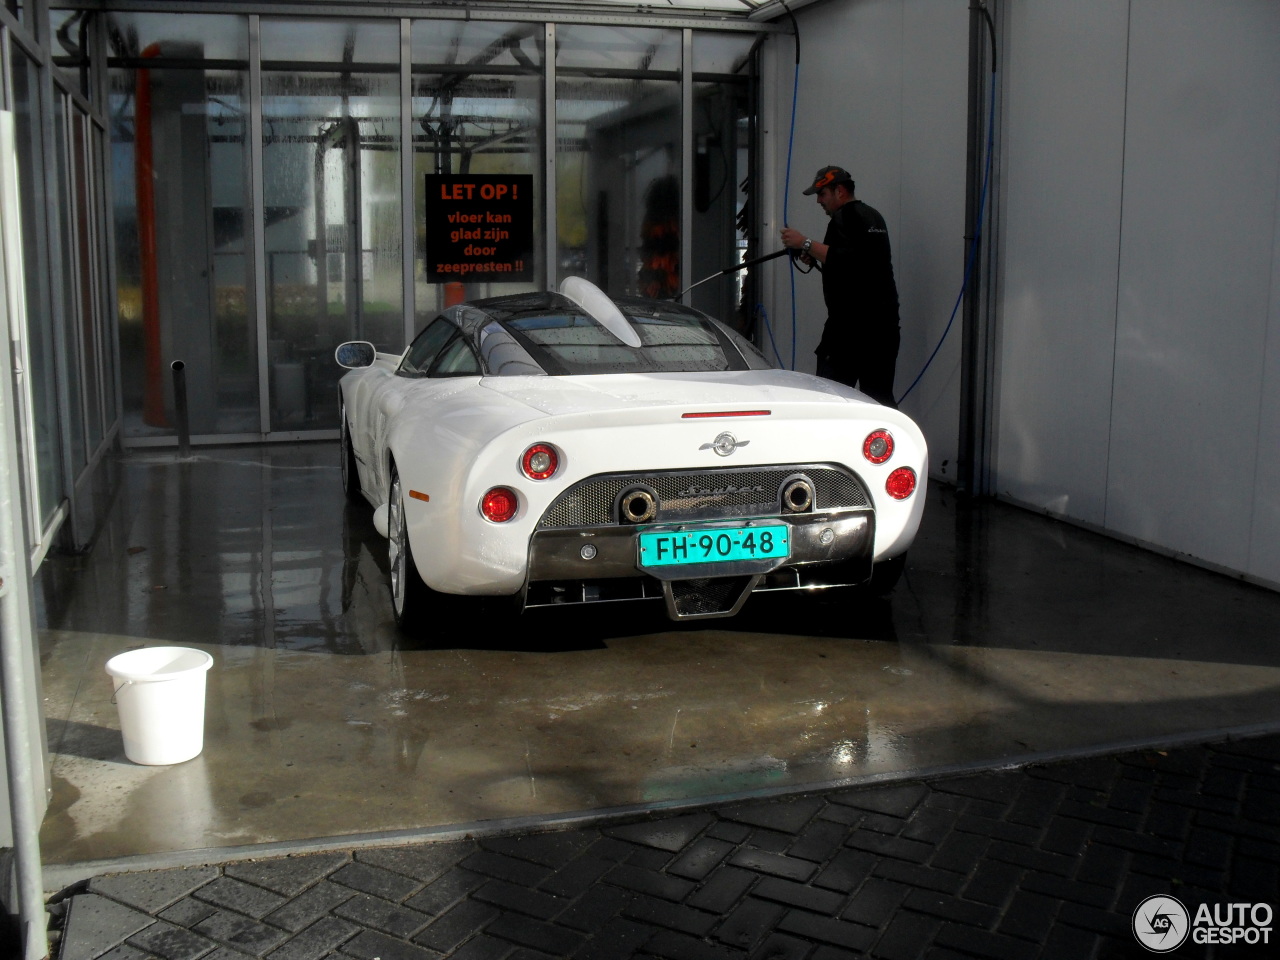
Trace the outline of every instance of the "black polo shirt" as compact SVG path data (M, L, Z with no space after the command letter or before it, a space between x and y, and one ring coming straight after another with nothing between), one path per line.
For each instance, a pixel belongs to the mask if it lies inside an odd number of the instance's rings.
M859 340L878 339L897 333L899 325L899 307L888 232L884 219L874 208L853 199L837 210L829 221L823 241L829 248L822 272L823 292L828 314L819 353L838 357Z

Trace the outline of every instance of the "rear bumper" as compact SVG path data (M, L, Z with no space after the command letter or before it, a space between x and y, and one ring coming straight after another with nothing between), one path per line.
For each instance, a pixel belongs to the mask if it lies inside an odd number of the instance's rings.
M533 607L604 601L665 597L672 618L729 616L737 612L750 592L857 585L871 577L875 535L874 510L854 509L768 517L771 522L785 522L790 528L791 555L785 559L740 561L720 564L693 564L645 570L639 566L637 526L562 528L536 531L531 541L524 606ZM714 589L725 598L714 603L685 604L680 599L696 589L695 583Z

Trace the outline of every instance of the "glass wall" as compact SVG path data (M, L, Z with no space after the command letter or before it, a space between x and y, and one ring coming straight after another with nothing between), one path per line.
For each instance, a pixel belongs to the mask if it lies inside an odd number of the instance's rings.
M11 332L21 372L16 381L17 422L26 491L25 516L36 563L61 535L64 545L77 550L91 539L109 498L113 469L99 469L119 436L114 318L110 303L109 246L105 229L104 148L106 127L102 110L86 95L101 93L101 66L92 69L87 53L90 23L81 15L52 14L49 23L32 23L32 12L46 13L46 6L6 4L0 11L0 36L4 42L0 79L4 107L13 111L18 185L13 197L22 237L24 321Z
M332 361L334 348L344 340L371 340L380 350L398 352L404 346L401 248L399 46L398 21L301 23L291 20L262 22L264 195L267 210L266 271L272 431L291 431L338 427L336 383L342 370Z
M103 201L96 148L101 133L84 100L57 77L53 86L54 116L53 134L55 183L51 210L58 214L57 229L50 231L55 243L54 275L59 291L54 312L60 326L67 374L63 391L67 406L63 428L68 434L71 475L79 486L83 469L91 465L114 423L114 401L106 398L115 391L113 333L107 308L104 234L102 228Z
M126 436L132 444L172 443L175 430L170 363L184 361L193 441L326 437L337 428L335 345L349 339L371 340L381 351L396 352L442 308L456 301L538 289L569 275L585 276L612 293L671 297L697 277L742 257L750 87L746 70L754 33L713 34L684 29L459 19L320 18L114 11L106 14L111 45L110 100L119 330ZM491 263L482 279L441 269L442 234L427 227L448 177L511 178L531 201L524 222L531 238L509 279ZM728 281L696 292L697 304L730 321L739 313L740 287ZM80 61L73 45L64 56L68 69ZM694 172L694 186L681 182L686 163Z
M754 219L748 206L751 186L752 89L748 72L755 38L747 35L696 33L693 38L693 106L692 261L686 286L765 251L748 249ZM751 276L746 270L702 285L690 293L692 305L724 320L744 332L750 329Z
M681 31L674 30L567 25L558 30L556 108L557 257L559 277L583 276L613 295L673 296L681 290L683 273L680 261L682 124L681 119Z
M86 414L89 402L96 394L96 384L92 383L92 344L83 344L81 335L85 330L80 319L82 307L79 267L77 256L78 236L73 232L77 227L75 205L74 159L68 146L72 141L70 107L65 93L55 89L54 164L56 171L56 188L52 209L62 213L61 229L57 231L57 276L61 282L61 309L58 313L62 326L63 340L67 347L70 374L66 379L70 415L66 424L70 432L70 455L73 474L87 465L93 439Z
M527 175L533 179L533 210L543 209L541 167L544 154L542 112L543 31L541 25L475 21L416 21L412 33L412 120L414 207L416 247L414 261L415 333L447 302L545 288L546 264L539 231L535 231L533 283L459 282L451 287L427 282L424 269L428 255L425 225L427 176L437 174Z
M115 57L110 86L119 335L127 435L132 437L171 436L176 432L172 363L183 362L190 430L194 434L234 434L259 431L256 331L252 313L245 235L250 218L247 177L247 21L234 16L119 15L112 33Z
M59 382L56 329L47 319L52 315L46 248L38 239L40 232L34 227L41 222L45 205L44 152L39 118L39 67L14 40L8 51L16 138L20 209L24 228L24 283L26 292L28 323L24 334L28 372L28 394L19 401L30 405L26 423L33 436L24 439L24 452L36 463L27 462L28 474L35 476L32 523L39 530L49 523L61 500L63 485L63 456L59 428Z

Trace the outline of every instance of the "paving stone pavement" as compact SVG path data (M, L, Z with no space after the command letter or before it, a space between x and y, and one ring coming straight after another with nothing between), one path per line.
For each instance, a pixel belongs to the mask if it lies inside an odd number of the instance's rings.
M899 960L959 958L1111 958L1149 956L1130 929L1135 909L1148 895L1172 894L1194 914L1200 904L1269 903L1280 928L1280 734L1209 744L1055 762L1009 770L804 794L572 830L347 851L97 877L53 897L59 960L434 960L513 960L617 958L823 960L862 956ZM1280 956L1274 935L1270 945L1223 947L1187 942L1169 957Z

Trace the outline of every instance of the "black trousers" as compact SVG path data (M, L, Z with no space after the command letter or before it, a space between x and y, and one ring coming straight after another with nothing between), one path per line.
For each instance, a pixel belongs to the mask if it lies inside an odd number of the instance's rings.
M900 331L896 329L889 333L862 338L840 355L818 354L817 375L857 388L881 404L897 409L897 405L893 387L900 342Z

